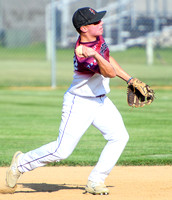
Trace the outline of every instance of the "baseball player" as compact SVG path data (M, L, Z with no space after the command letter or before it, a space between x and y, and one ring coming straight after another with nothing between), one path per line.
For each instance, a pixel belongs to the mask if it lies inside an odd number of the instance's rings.
M74 26L79 33L79 37L76 43L74 55L74 73L73 82L65 94L63 103L61 123L59 129L59 135L56 141L54 141L39 148L25 153L19 151L14 154L11 164L6 174L6 182L9 187L15 187L17 181L21 174L32 170L39 167L44 166L48 163L53 162L58 162L68 157L72 153L82 136L91 124L98 129L107 142L96 165L89 176L85 191L92 194L109 194L109 190L104 183L106 178L118 160L126 145L129 137L121 116L118 110L106 94L110 92L109 83L110 78L119 77L128 83L132 82L133 78L125 72L113 58L109 54L109 49L103 37L103 23L102 19L107 11L98 12L89 7L84 7L77 10L74 14L72 20ZM80 46L80 50L76 49Z

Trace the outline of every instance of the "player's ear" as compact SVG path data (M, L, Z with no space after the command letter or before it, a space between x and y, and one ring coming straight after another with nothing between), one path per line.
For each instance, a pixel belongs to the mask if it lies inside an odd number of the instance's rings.
M81 26L80 29L82 32L86 33L88 31L87 26Z

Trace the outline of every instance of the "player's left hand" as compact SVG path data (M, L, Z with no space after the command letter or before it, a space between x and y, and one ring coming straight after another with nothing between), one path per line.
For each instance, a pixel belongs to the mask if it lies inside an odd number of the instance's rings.
M154 92L149 86L136 78L135 78L128 84L127 91L127 101L129 106L136 107L143 107L144 105L148 105L152 103L155 97Z

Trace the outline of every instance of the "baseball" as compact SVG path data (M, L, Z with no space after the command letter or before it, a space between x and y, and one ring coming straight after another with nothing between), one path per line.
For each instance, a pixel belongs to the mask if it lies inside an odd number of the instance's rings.
M82 50L83 46L81 45L79 45L76 49L75 51L77 56L80 57L84 57L82 53L84 52Z

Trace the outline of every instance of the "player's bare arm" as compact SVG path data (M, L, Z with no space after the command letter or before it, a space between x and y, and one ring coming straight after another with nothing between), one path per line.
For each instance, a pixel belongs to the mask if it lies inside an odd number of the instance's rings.
M110 62L111 66L112 65L116 72L116 75L127 82L129 79L130 81L128 82L130 82L134 81L130 78L132 78L128 73L124 71L121 67L116 61L113 57L110 56L109 58Z
M98 66L99 64L101 74L105 77L114 78L117 74L115 69L111 63L104 59L100 54L96 52L95 56L93 57L97 60Z
M112 64L105 59L98 53L93 49L88 47L83 46L82 53L83 56L86 57L94 57L96 60L98 64L100 69L100 73L105 77L114 78L117 74L115 69Z

